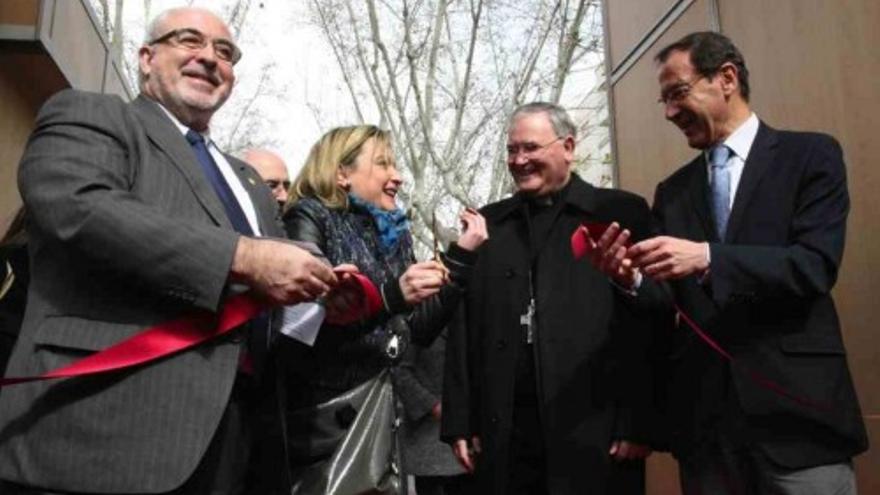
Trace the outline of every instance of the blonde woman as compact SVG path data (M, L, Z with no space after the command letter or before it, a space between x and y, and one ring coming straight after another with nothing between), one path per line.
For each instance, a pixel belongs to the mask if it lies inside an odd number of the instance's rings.
M353 264L379 288L383 302L383 312L370 320L342 327L324 324L313 347L288 339L281 339L276 349L282 381L285 385L286 409L290 411L325 403L369 380L391 365L387 351L392 340L403 349L408 340L428 345L443 328L455 310L466 285L478 248L487 237L485 221L479 213L468 209L460 215L464 233L449 249L442 261L415 262L407 217L396 203L402 180L397 170L387 131L371 125L335 128L325 134L313 147L304 167L291 187L284 223L289 237L294 240L314 242L334 266ZM290 459L295 468L318 463L330 453L318 448L306 458ZM338 426L345 429L357 412L343 407L334 413ZM309 431L296 432L297 425L290 425L289 437L308 435Z

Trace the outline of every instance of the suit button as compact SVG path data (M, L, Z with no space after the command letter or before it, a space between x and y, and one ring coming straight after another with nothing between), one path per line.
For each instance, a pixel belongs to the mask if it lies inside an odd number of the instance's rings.
M507 343L505 339L498 339L496 343L496 348L500 350L502 350L506 347Z
M515 273L513 269L509 268L505 271L505 277L508 278L513 278L515 275Z
M499 421L499 419L497 415L492 415L490 419L490 422L493 424L497 424Z

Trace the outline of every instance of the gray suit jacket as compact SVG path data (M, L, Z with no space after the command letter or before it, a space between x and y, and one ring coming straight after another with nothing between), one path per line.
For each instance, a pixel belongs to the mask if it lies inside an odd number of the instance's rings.
M67 90L51 98L41 110L19 168L19 187L30 218L32 276L28 304L20 337L7 370L7 376L36 375L66 364L124 339L149 326L195 310L217 311L227 293L227 277L238 238L187 142L157 104L142 96L128 105L116 97ZM55 490L112 493L170 491L184 482L195 469L219 423L235 377L241 345L227 337L134 370L101 376L23 384L5 389L0 400L0 478ZM230 159L256 206L264 235L281 235L275 204L256 172L242 162Z

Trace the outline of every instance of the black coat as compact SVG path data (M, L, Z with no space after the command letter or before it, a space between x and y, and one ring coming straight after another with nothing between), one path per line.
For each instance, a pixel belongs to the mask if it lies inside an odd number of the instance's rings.
M607 453L614 438L644 441L647 437L651 382L645 357L651 336L646 322L628 309L629 298L585 259L574 261L569 238L581 221L619 222L634 231L636 240L647 236L651 217L644 199L622 191L595 188L575 176L563 198L564 206L537 260L537 337L534 345L542 430L546 452L549 493L556 495L594 493L631 493L609 481L624 471L632 474L626 482L640 492L643 463L632 463L624 467L614 464ZM522 331L519 321L529 299L529 243L522 198L517 196L486 206L482 211L487 220L490 238L480 252L460 323L450 327L444 388L442 437L447 441L479 434L484 452L478 457L478 474L484 487L481 493L505 494L509 478L508 455L511 434L515 373Z
M672 334L670 356L672 379L669 398L669 414L672 424L671 447L678 456L687 455L700 441L723 399L717 393L731 383L756 443L775 463L794 469L841 461L868 448L866 434L846 360L837 313L830 293L842 258L849 201L841 149L836 141L828 135L773 130L762 123L747 159L733 205L724 243L718 241L709 207L706 162L701 155L657 186L654 209L660 228L668 235L711 243L710 277L701 284L694 275L671 284L678 304L734 356L733 373L729 364L683 327ZM800 403L761 386L748 376L755 371L811 405Z

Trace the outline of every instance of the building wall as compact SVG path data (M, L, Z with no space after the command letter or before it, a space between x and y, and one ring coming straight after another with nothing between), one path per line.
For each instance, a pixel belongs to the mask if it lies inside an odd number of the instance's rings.
M880 96L875 79L880 75L880 29L880 3L875 0L772 0L608 0L604 3L613 127L613 147L619 187L635 191L651 200L656 183L695 155L676 128L663 120L663 109L656 103L658 87L653 56L665 45L694 30L718 30L731 38L743 52L751 74L752 107L759 116L773 127L824 131L836 136L844 148L852 204L844 261L834 294L841 316L845 343L872 443L880 442L880 340L873 328L872 300L880 291L880 202L880 169L875 161L880 154L880 140L875 135L880 125ZM660 454L649 461L649 494L678 494L675 461ZM880 451L874 449L856 459L860 494L880 493Z
M21 203L15 179L18 164L39 107L54 93L68 87L92 91L117 94L126 99L131 99L131 93L117 64L108 56L109 46L93 12L85 0L0 0L0 105L4 109L0 114L0 233L5 232L9 221Z

